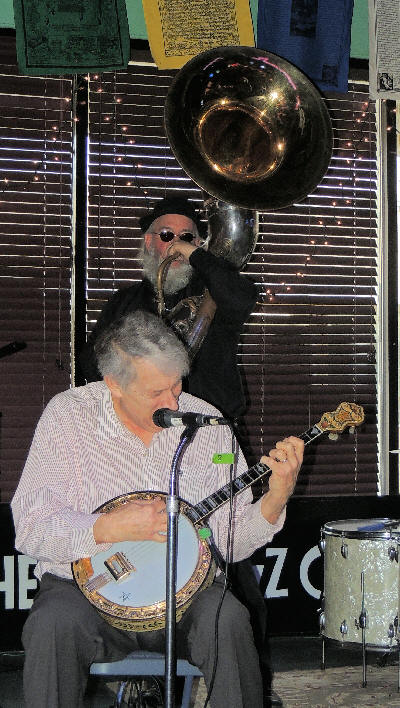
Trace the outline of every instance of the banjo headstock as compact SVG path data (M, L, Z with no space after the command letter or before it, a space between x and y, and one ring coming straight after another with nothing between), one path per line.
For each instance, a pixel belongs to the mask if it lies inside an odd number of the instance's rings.
M354 427L360 425L364 420L364 411L362 407L354 403L348 402L342 402L335 411L324 413L317 425L318 428L324 432L339 433L349 426Z

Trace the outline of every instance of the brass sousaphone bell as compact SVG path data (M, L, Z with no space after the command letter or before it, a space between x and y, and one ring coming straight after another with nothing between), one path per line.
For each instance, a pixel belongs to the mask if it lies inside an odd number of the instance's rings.
M165 105L165 126L171 148L182 167L199 186L212 196L238 206L255 210L273 210L283 208L303 199L316 187L327 170L332 150L332 128L327 108L314 84L296 67L281 57L253 47L221 47L203 52L188 62L177 74L169 90Z
M165 104L165 128L172 151L184 170L207 194L206 204L210 226L209 250L216 255L221 255L239 269L247 262L256 244L258 227L256 210L270 211L283 208L303 199L314 190L326 172L332 153L332 129L328 110L317 88L297 67L277 55L252 47L229 47L213 48L194 57L178 72L168 92Z

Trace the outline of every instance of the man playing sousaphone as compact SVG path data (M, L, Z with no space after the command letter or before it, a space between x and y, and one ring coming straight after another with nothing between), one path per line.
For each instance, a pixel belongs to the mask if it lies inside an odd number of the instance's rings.
M217 306L216 313L203 343L193 362L188 376L184 383L184 389L216 406L231 420L245 411L245 400L237 364L237 350L239 338L243 325L253 309L257 296L257 288L250 279L241 274L224 259L201 247L203 241L201 237L202 225L200 219L191 202L184 198L175 197L163 199L140 222L143 235L142 254L143 276L141 281L116 292L106 304L80 357L81 369L87 381L97 380L100 376L96 366L93 346L99 333L110 323L122 316L141 308L152 313L158 313L157 277L159 266L167 255L174 254L180 257L169 266L164 287L164 299L167 312L186 297L203 293L206 286Z
M152 543L165 543L166 520L165 505L158 493L168 490L169 471L182 432L179 427L160 428L154 421L155 412L163 408L214 416L220 412L202 400L181 391L181 380L188 370L188 355L183 345L159 317L139 310L105 329L95 343L98 364L103 379L56 395L47 406L38 424L28 458L12 504L16 531L16 548L38 560L35 573L41 583L21 637L25 648L24 689L26 704L33 708L82 708L90 663L121 658L133 649L164 650L165 642L164 630L127 632L107 622L72 581L71 562L108 549L112 543L143 540L150 555ZM177 625L177 654L199 667L209 688L212 684L215 650L215 619L218 614L219 641L215 677L210 699L211 708L263 708L262 680L248 612L228 589L218 613L224 582L222 573L205 589L198 592ZM234 497L230 543L235 561L251 556L255 549L270 541L284 523L286 503L294 488L303 456L303 442L294 436L280 440L263 460L272 470L268 491L254 505L249 487ZM231 450L232 436L227 425L199 428L180 465L180 496L193 505L229 481L229 464L218 464L213 453ZM209 526L220 553L225 556L229 535L229 503L210 513ZM92 512L108 500L130 491L147 492L151 490L156 493L102 514ZM239 450L237 474L245 473L247 465ZM142 563L142 556L137 554L135 565Z

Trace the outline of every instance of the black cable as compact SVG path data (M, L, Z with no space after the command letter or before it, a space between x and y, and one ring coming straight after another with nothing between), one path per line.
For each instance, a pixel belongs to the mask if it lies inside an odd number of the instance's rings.
M230 483L229 514L227 545L225 563L225 579L222 594L217 608L215 620L214 657L213 668L209 688L203 708L207 708L213 688L218 660L218 629L220 613L225 596L228 589L229 579L229 564L231 563L232 549L231 539L232 535L233 498L233 485L234 473L236 468L238 452L238 443L234 433L234 428L230 425L232 436L232 443L233 461L230 466L229 485Z

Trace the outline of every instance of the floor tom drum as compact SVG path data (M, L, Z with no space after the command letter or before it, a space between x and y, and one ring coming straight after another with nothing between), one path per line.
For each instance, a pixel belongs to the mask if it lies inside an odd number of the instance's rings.
M398 618L399 582L398 544L400 537L400 524L399 520L381 519L351 519L326 523L321 531L321 549L324 555L324 596L320 622L321 634L325 637L343 642L363 643L363 626L365 631L364 645L371 648L384 647L390 648L396 644Z

